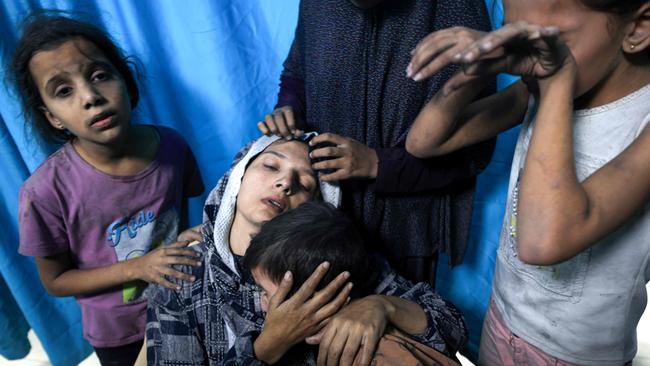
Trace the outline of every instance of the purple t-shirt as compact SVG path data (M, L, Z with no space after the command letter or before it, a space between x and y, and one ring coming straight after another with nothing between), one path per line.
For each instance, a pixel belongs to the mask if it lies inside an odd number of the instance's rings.
M41 257L70 252L77 268L84 269L108 266L120 261L140 256L158 246L174 242L177 237L183 198L202 194L203 185L195 159L189 147L178 133L168 128L156 126L161 141L156 158L141 172L132 176L113 176L99 171L81 158L69 142L46 160L24 183L19 193L19 221L20 239L19 252L24 255ZM146 301L140 296L146 284L140 280L99 292L93 295L77 296L82 312L84 336L94 347L114 347L131 343L143 339L146 322Z

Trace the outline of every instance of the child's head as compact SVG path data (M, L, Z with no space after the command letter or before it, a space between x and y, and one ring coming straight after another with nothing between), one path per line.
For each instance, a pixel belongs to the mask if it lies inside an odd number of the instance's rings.
M296 291L322 262L326 261L330 263L330 267L325 277L320 281L318 289L323 288L343 271L350 272L350 281L354 284L352 297L366 294L373 279L367 253L364 248L362 237L356 229L354 223L331 205L326 203L310 201L280 215L262 225L261 231L253 238L244 258L244 266L251 270L256 281L263 289L262 302L265 311L269 298L273 296L285 273L291 270L293 277L293 288L289 295Z
M75 136L100 143L110 141L119 130L115 126L127 126L130 122L130 110L136 106L139 96L136 80L125 57L120 50L103 31L93 25L58 15L36 14L27 19L10 67L10 73L19 93L25 115L32 125L47 142L61 143Z
M578 68L578 75L576 95L581 96L607 85L612 77L628 77L630 68L638 66L647 67L650 62L647 51L650 40L650 2L645 0L504 0L505 23L521 21L548 26L558 26L562 39L566 42L574 57Z

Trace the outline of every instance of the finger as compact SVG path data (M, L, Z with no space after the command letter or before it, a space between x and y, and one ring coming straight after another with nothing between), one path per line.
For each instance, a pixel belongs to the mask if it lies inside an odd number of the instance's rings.
M169 289L174 290L180 290L182 286L173 283L165 279L162 275L157 277L152 281L159 284Z
M358 364L364 366L369 366L373 358L379 339L380 338L374 337L365 337L362 342L362 346L357 355L359 358Z
M536 33L539 34L540 26L535 25L525 22L518 22L509 24L497 30L492 32L470 45L461 57L462 62L469 63L473 62L482 56L488 54L514 40L523 39L527 39Z
M162 249L163 255L167 257L187 257L196 258L201 256L202 255L198 252L197 252L190 248L171 248L167 247Z
M317 360L317 365L322 366L326 364L327 360L327 354L330 345L334 338L336 334L336 328L334 327L329 328L325 328L325 331L320 343L318 355Z
M346 164L345 158L337 158L335 159L331 159L317 162L312 164L312 169L315 170L335 169L336 170L344 168Z
M285 273L285 274L277 289L275 294L271 298L269 301L269 309L274 309L278 307L285 299L291 288L293 284L293 278L292 273L289 271Z
M339 157L343 156L343 152L342 152L340 147L322 147L314 150L310 153L310 157L313 158L322 158Z
M352 176L348 170L340 169L328 174L319 173L319 180L327 182L334 182L348 179L352 177Z
M263 134L268 136L271 134L270 131L265 122L261 121L257 123L257 127L259 131Z
M308 344L312 345L316 345L320 344L325 332L325 328L322 328L319 332L313 335L306 338L305 337L305 342ZM324 325L322 321L320 325ZM329 322L329 318L328 317L327 322Z
M429 76L448 64L449 60L441 60L439 56L444 55L446 51L454 47L458 41L455 37L448 36L444 37L437 37L429 40L420 46L417 47L415 52L407 69L407 77L413 77L418 74L423 74L423 68L430 64L435 65L429 68L431 73L426 76ZM436 62L432 64L433 60ZM434 66L439 68L437 70Z
M354 334L350 334L347 339L343 349L340 356L339 365L346 366L351 366L360 350L361 346L361 337ZM329 361L329 355L328 358Z
M326 304L334 297L348 280L350 276L349 272L345 271L340 274L328 284L322 290L317 292L308 302L309 309L313 309L314 310L322 308Z
M413 79L415 81L419 81L427 78L433 75L438 72L445 67L452 63L458 62L457 57L460 54L467 48L467 44L457 44L447 49L441 54L436 57L429 62L423 65L421 69L414 74Z
M294 113L292 108L288 106L286 106L281 109L284 115L285 121L286 121L286 125L292 135L298 137L296 134L297 130L296 129Z
M283 137L287 137L291 136L291 132L289 130L287 126L287 121L285 120L285 116L282 110L280 109L276 109L273 113L273 118L275 122L278 129L278 134Z
M170 256L163 258L163 263L168 266L177 265L186 265L194 267L198 267L202 265L201 261L198 261L195 259L190 258L182 256Z
M325 133L317 136L310 140L309 145L313 146L319 143L325 142L329 142L333 143L337 145L341 144L345 142L345 138L339 135L331 133Z
M348 339L349 334L347 331L341 332L337 331L336 335L329 345L326 355L327 359L325 364L328 366L334 366L338 365L344 348Z
M318 285L329 269L330 265L328 262L322 262L316 269L291 298L294 299L301 304L303 303L313 295Z
M169 267L165 267L167 268L163 268L160 272L167 276L168 276L169 279L171 277L176 278L182 280L186 282L192 282L196 279L195 278L194 276L174 269Z
M182 241L178 241L174 243L168 245L164 248L178 248L187 247L189 243L189 241L184 240Z
M348 283L339 293L336 298L319 309L315 314L315 318L319 320L323 319L327 319L339 311L348 301L350 293L353 287L353 283Z
M202 239L202 234L199 232L192 230L186 230L179 235L177 241L184 241L191 242L196 240L201 241Z
M277 127L273 117L271 114L267 114L265 117L265 123L269 131L269 134L276 135L278 134L278 127Z

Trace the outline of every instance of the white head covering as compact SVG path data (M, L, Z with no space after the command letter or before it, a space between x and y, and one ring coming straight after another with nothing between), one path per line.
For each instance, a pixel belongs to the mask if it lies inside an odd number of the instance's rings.
M214 247L224 263L232 270L237 273L233 255L230 248L229 241L230 229L235 217L237 196L239 192L242 180L248 163L274 142L281 139L277 136L262 136L243 149L240 153L241 158L236 158L230 170L221 179L217 185L211 192L206 201L206 208L210 205L218 205L217 214L213 222L212 237L214 241ZM341 202L341 191L338 183L323 182L319 180L320 190L324 201L338 207ZM317 133L309 133L296 140L307 141L314 137ZM204 222L211 220L205 212L204 217Z

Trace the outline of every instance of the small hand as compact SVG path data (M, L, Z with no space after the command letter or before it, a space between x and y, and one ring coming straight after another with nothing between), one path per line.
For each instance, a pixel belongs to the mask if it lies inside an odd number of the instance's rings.
M456 62L455 56L459 54L487 34L486 33L463 27L454 27L434 32L423 38L411 52L412 58L407 68L407 77L413 78L413 80L418 81L425 79L433 75L445 67Z
M284 138L299 137L303 134L303 131L296 129L295 120L293 110L291 106L286 106L274 110L271 114L267 114L264 121L258 122L257 127L263 134L268 136L273 135L277 135Z
M311 158L329 158L328 160L322 161L312 164L312 169L317 170L331 169L335 171L329 174L321 174L320 177L323 181L336 181L354 178L363 179L373 179L377 177L378 163L378 157L374 149L369 148L353 139L330 133L326 133L315 137L308 143L312 146L324 142L329 142L337 146L319 148L314 150L310 155Z
M377 345L386 328L389 312L386 303L382 301L380 296L369 296L354 301L344 308L331 318L324 330L320 342L317 364L321 366L326 365L360 365L365 366L370 365Z
M287 350L307 337L316 333L323 327L329 317L336 313L346 301L349 295L352 285L343 286L349 278L349 272L342 272L322 290L316 291L318 284L327 272L330 265L326 262L319 266L294 295L285 301L286 296L292 287L292 281L291 272L287 273L269 303L269 308L265 320L264 327L254 344L256 354L259 359L271 364L278 361Z
M201 265L201 261L199 260L200 254L193 250L185 248L189 242L177 242L170 245L164 245L152 251L141 257L133 259L135 274L137 278L150 283L158 283L170 289L178 290L181 287L169 281L165 276L171 276L188 282L195 281L195 277L172 268L172 265L187 265L197 267Z
M445 84L445 92L457 89L468 81L467 75L473 76L494 74L502 72L542 80L555 74L564 67L575 63L571 52L562 39L558 28L542 26L521 21L509 24L488 34L467 47L461 52L454 56L454 61L464 65L463 72L456 75Z

